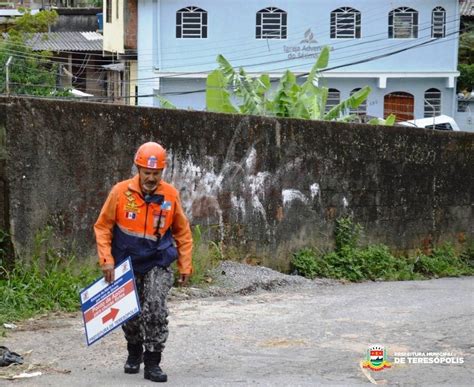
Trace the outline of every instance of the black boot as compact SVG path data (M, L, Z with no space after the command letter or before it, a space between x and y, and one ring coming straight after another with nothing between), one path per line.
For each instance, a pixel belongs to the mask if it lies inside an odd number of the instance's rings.
M128 374L134 374L139 373L140 368L140 364L143 360L143 348L142 344L135 344L127 343L128 357L126 362L124 366L124 372Z
M161 361L161 352L153 352L145 351L144 358L145 369L144 370L144 378L156 382L167 382L167 376L162 370L159 365Z

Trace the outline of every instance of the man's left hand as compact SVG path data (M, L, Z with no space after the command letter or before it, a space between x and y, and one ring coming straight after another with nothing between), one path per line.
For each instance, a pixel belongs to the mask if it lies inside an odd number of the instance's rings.
M191 274L180 274L179 278L178 279L178 286L183 287L187 286L189 281L190 275Z

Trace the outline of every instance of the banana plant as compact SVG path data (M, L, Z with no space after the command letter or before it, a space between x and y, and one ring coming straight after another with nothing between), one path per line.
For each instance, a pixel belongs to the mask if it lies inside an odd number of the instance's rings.
M239 105L238 109L241 114L266 115L266 93L271 87L270 77L266 74L261 75L259 78L253 79L246 73L244 69L240 68L239 71L235 71L231 64L226 59L223 55L218 55L217 62L220 70L226 81L226 86L230 86L231 90L233 90L234 95L242 101L242 105Z
M230 94L227 89L229 83L223 72L220 70L214 70L208 75L206 83L206 101L207 111L213 112L232 113L238 113L238 111L232 104L230 98Z
M394 114L390 114L386 119L376 118L371 119L368 123L372 125L392 126L394 125L396 121L396 117Z
M347 112L357 107L366 100L371 91L370 87L364 87L346 100L341 102L326 113L326 106L328 95L328 89L318 85L321 70L328 66L330 47L324 47L304 82L299 85L296 75L288 70L283 75L272 98L268 95L271 86L270 77L266 74L254 79L247 74L244 69L235 70L223 55L217 56L218 70L221 75L217 81L214 72L210 74L211 83L208 78L206 93L207 111L230 112L236 112L242 114L249 114L319 120L347 120ZM241 102L233 111L229 106L231 102L230 95L225 93L230 89L235 99ZM217 94L215 90L220 88L224 89Z
M172 103L168 100L160 95L155 95L155 96L158 100L160 104L160 107L166 109L177 109L177 107Z
M217 55L218 68L208 75L206 83L206 101L207 111L228 113L273 116L316 120L339 121L350 121L354 117L347 114L351 109L355 109L366 100L371 91L369 86L364 87L326 112L329 89L319 85L320 72L327 67L329 62L330 48L325 46L302 84L298 83L298 77L288 69L281 78L275 92L270 97L271 82L268 74L264 74L257 78L253 78L242 68L236 71L226 58L221 55ZM172 108L172 104L163 98L159 98L162 107ZM393 125L394 119L383 120L383 125ZM381 124L382 120L376 123Z

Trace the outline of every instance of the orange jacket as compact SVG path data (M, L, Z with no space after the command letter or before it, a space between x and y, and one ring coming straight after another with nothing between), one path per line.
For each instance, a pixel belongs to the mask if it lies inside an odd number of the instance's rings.
M153 195L142 196L138 174L131 179L120 182L113 187L106 201L94 226L100 265L111 264L117 264L130 256L135 271L145 272L155 266L162 266L166 267L177 258L178 269L181 274L192 274L192 236L189 224L181 205L178 191L171 185L162 180Z

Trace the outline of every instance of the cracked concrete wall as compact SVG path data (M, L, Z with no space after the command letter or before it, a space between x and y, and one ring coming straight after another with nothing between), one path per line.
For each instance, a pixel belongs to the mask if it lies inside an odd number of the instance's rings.
M349 214L365 228L364 242L384 243L399 251L421 248L447 241L461 243L474 235L473 198L474 133L450 133L402 127L382 127L216 114L210 113L46 100L0 98L6 135L8 156L4 178L10 193L8 211L9 226L17 252L25 255L31 248L34 236L48 224L53 228L56 241L83 254L95 254L92 226L113 183L131 176L133 153L142 142L153 140L162 143L170 152L165 178L179 188L184 207L193 225L202 225L207 238L223 242L227 252L252 261L261 261L274 267L285 267L291 251L303 246L314 245L324 248L332 245L335 218Z

